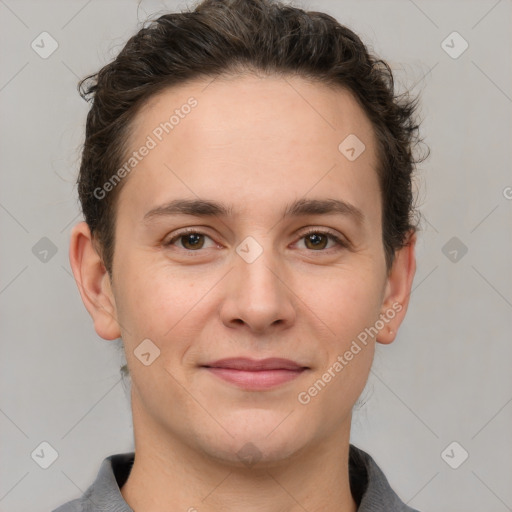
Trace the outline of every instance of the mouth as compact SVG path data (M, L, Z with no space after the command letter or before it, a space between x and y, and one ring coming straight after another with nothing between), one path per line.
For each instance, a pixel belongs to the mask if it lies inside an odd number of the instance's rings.
M263 390L272 388L284 384L293 380L309 369L309 367L301 365L291 360L280 358L271 358L260 360L256 360L248 358L230 358L216 361L202 366L214 376L245 390Z

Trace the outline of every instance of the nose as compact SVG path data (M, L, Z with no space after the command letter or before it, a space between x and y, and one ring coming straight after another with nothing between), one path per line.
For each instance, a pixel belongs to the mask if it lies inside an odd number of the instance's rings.
M272 256L270 249L263 251L255 261L249 262L235 254L235 267L228 275L223 302L220 313L223 323L230 328L244 326L253 333L260 334L288 328L294 323L296 315L294 304L297 299L292 290L289 276Z

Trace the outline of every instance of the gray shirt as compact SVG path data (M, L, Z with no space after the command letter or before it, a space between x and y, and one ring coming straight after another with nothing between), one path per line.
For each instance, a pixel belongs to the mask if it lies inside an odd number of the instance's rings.
M95 481L86 491L82 497L66 503L57 508L52 512L133 512L122 496L120 490L128 478L134 459L134 452L112 455L104 459ZM351 492L358 506L358 512L419 512L404 504L390 486L385 476L370 455L350 444L349 459L349 473Z

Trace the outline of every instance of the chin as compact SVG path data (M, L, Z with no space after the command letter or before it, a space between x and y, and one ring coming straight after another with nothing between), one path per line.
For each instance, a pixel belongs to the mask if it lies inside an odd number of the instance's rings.
M232 418L229 422L221 422L233 437L224 431L222 436L214 436L210 432L200 437L203 445L200 449L219 462L236 467L259 468L270 468L289 462L290 458L298 455L308 444L308 440L314 435L303 428L307 425L303 425L301 429L293 418L293 413L288 416L282 412L258 410L248 413L247 410L244 417L238 415L238 421Z

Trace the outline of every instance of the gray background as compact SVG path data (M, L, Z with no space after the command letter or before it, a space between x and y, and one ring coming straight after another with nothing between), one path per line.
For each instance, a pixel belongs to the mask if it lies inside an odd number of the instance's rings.
M352 441L373 455L400 496L412 506L424 511L500 512L512 509L512 386L510 329L512 304L511 247L512 180L511 171L511 1L301 1L298 6L327 11L361 35L365 42L393 66L399 86L422 94L423 135L433 154L421 167L417 185L423 220L417 252L418 266L409 312L394 344L378 348L370 380L353 423ZM99 339L82 303L68 261L69 232L80 219L75 184L87 106L76 91L77 80L110 61L146 17L160 11L185 8L186 2L84 1L29 1L0 0L0 33L2 61L0 72L0 140L2 183L0 191L1 256L0 283L1 332L0 405L0 511L47 511L81 494L91 484L105 456L133 450L131 416L126 391L118 370L124 358L115 343ZM49 469L42 469L30 455L46 440L59 454ZM469 48L455 60L440 45L455 30L469 43ZM46 30L60 46L44 60L30 46ZM441 455L452 441L459 443L448 458ZM470 457L455 470L448 463L460 463L463 448ZM457 237L454 247L443 248L452 237Z

